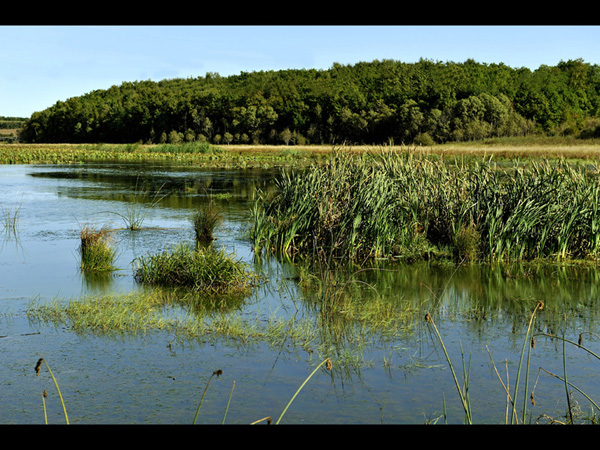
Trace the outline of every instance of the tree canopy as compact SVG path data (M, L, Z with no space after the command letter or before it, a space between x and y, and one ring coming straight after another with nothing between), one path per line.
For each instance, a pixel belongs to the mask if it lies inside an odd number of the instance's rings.
M129 82L58 102L28 119L20 135L24 142L55 143L61 142L150 143L205 141L213 143L302 144L337 144L432 143L473 140L497 136L515 136L533 133L556 134L573 134L584 137L600 135L600 68L580 60L561 61L556 67L542 66L535 70L509 67L503 64L486 64L468 60L462 63L421 60L415 64L389 60L375 61L349 65L334 64L329 70L308 69L252 72L226 77L211 72L195 78Z

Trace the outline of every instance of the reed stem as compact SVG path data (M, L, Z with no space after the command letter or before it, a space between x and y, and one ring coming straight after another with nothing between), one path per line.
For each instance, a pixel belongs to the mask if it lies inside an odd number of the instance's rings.
M42 362L43 362L51 376L54 383L61 402L67 426L69 424L69 420L64 400L61 393L58 383L49 366L46 361L42 358L40 358L37 363L35 369L38 376L39 374ZM44 412L45 410L45 400L44 402ZM42 397L45 398L45 395ZM47 423L47 416L46 421ZM44 393L45 394L45 390Z
M292 403L303 388L316 372L324 365L326 366L327 370L331 370L331 359L327 358L319 364L305 380L294 394L282 412L280 416L276 422L276 424L279 424L284 415Z

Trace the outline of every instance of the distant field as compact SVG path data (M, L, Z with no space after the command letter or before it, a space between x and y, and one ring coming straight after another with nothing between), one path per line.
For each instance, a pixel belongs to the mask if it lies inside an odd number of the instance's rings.
M0 164L71 163L94 160L176 160L183 163L209 165L226 165L291 164L311 161L321 158L337 148L358 153L386 149L394 149L400 151L413 151L452 156L462 155L479 157L492 156L496 158L537 157L600 160L600 140L582 140L563 138L522 138L520 139L501 139L464 143L453 143L419 147L411 146L322 146L221 145L200 147L202 151L196 151L193 144L165 145L121 144L42 144L0 143Z
M401 151L409 149L443 155L493 156L504 157L553 157L593 159L600 157L600 140L590 141L562 141L558 140L554 142L548 141L530 142L526 141L520 142L516 141L512 142L487 142L442 144L424 147L408 146L343 146L344 149L358 152L375 150L383 148L389 148ZM221 147L228 150L251 153L262 153L272 151L279 151L286 148L292 151L307 153L316 153L325 154L336 148L343 148L339 146L298 146L234 145Z

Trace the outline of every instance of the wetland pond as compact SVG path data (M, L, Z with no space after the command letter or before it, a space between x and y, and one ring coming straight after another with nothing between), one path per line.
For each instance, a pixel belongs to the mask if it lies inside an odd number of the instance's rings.
M198 415L198 424L249 424L268 416L277 419L305 380L326 357L332 358L332 370L318 369L285 412L281 424L385 424L464 423L464 412L444 350L423 317L432 314L461 385L466 371L473 423L502 424L507 421L506 394L499 375L513 395L528 325L538 299L546 306L535 316L534 331L565 337L576 342L581 333L597 333L600 278L596 269L579 265L535 268L521 266L397 264L357 273L356 298L366 301L377 298L400 314L410 310L405 323L393 332L378 333L358 322L332 329L320 320L311 300L312 293L297 284L297 266L271 258L256 259L246 234L257 193L274 190L279 169L204 169L153 163L120 164L18 165L0 166L0 202L4 216L19 214L15 228L0 225L0 353L2 424L44 424L44 389L48 423L61 424L66 421L49 372L37 376L34 367L40 357L47 362L60 387L71 424L192 424L204 389L216 369L223 373L212 379ZM28 312L31 304L107 295L126 295L143 289L134 280L133 263L138 257L195 239L190 217L198 206L207 201L219 202L224 217L215 234L214 245L236 255L263 276L264 281L229 314L245 319L251 326L278 318L307 317L323 330L311 342L251 340L243 342L224 336L179 341L167 332L106 334L78 332L66 326L32 320ZM539 335L529 357L528 387L518 387L517 411L527 408L526 421L533 423L545 415L562 421L568 409L564 383L553 374L564 377L593 400L600 400L600 385L596 378L600 361L581 348ZM108 276L90 277L80 271L78 251L80 232L84 224L113 227L118 270ZM142 191L157 193L157 204L137 203L145 215L141 231L126 230L122 218ZM581 422L597 413L586 398L571 387L572 402L580 406ZM584 334L587 347L594 352L599 343L592 335ZM519 383L524 384L526 365L523 361ZM528 399L535 389L535 406Z

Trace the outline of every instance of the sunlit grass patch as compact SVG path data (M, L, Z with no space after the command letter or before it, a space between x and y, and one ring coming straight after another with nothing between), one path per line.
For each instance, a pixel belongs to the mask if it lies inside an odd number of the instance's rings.
M86 225L81 231L80 236L81 242L80 246L81 268L84 271L110 271L115 269L114 262L116 253L113 244L111 232L105 228L98 231Z
M257 276L251 272L248 266L223 250L218 251L208 248L199 247L195 249L186 244L180 244L169 250L138 258L135 273L135 279L140 283L153 286L170 287L184 287L195 291L219 294L248 293L257 280Z

